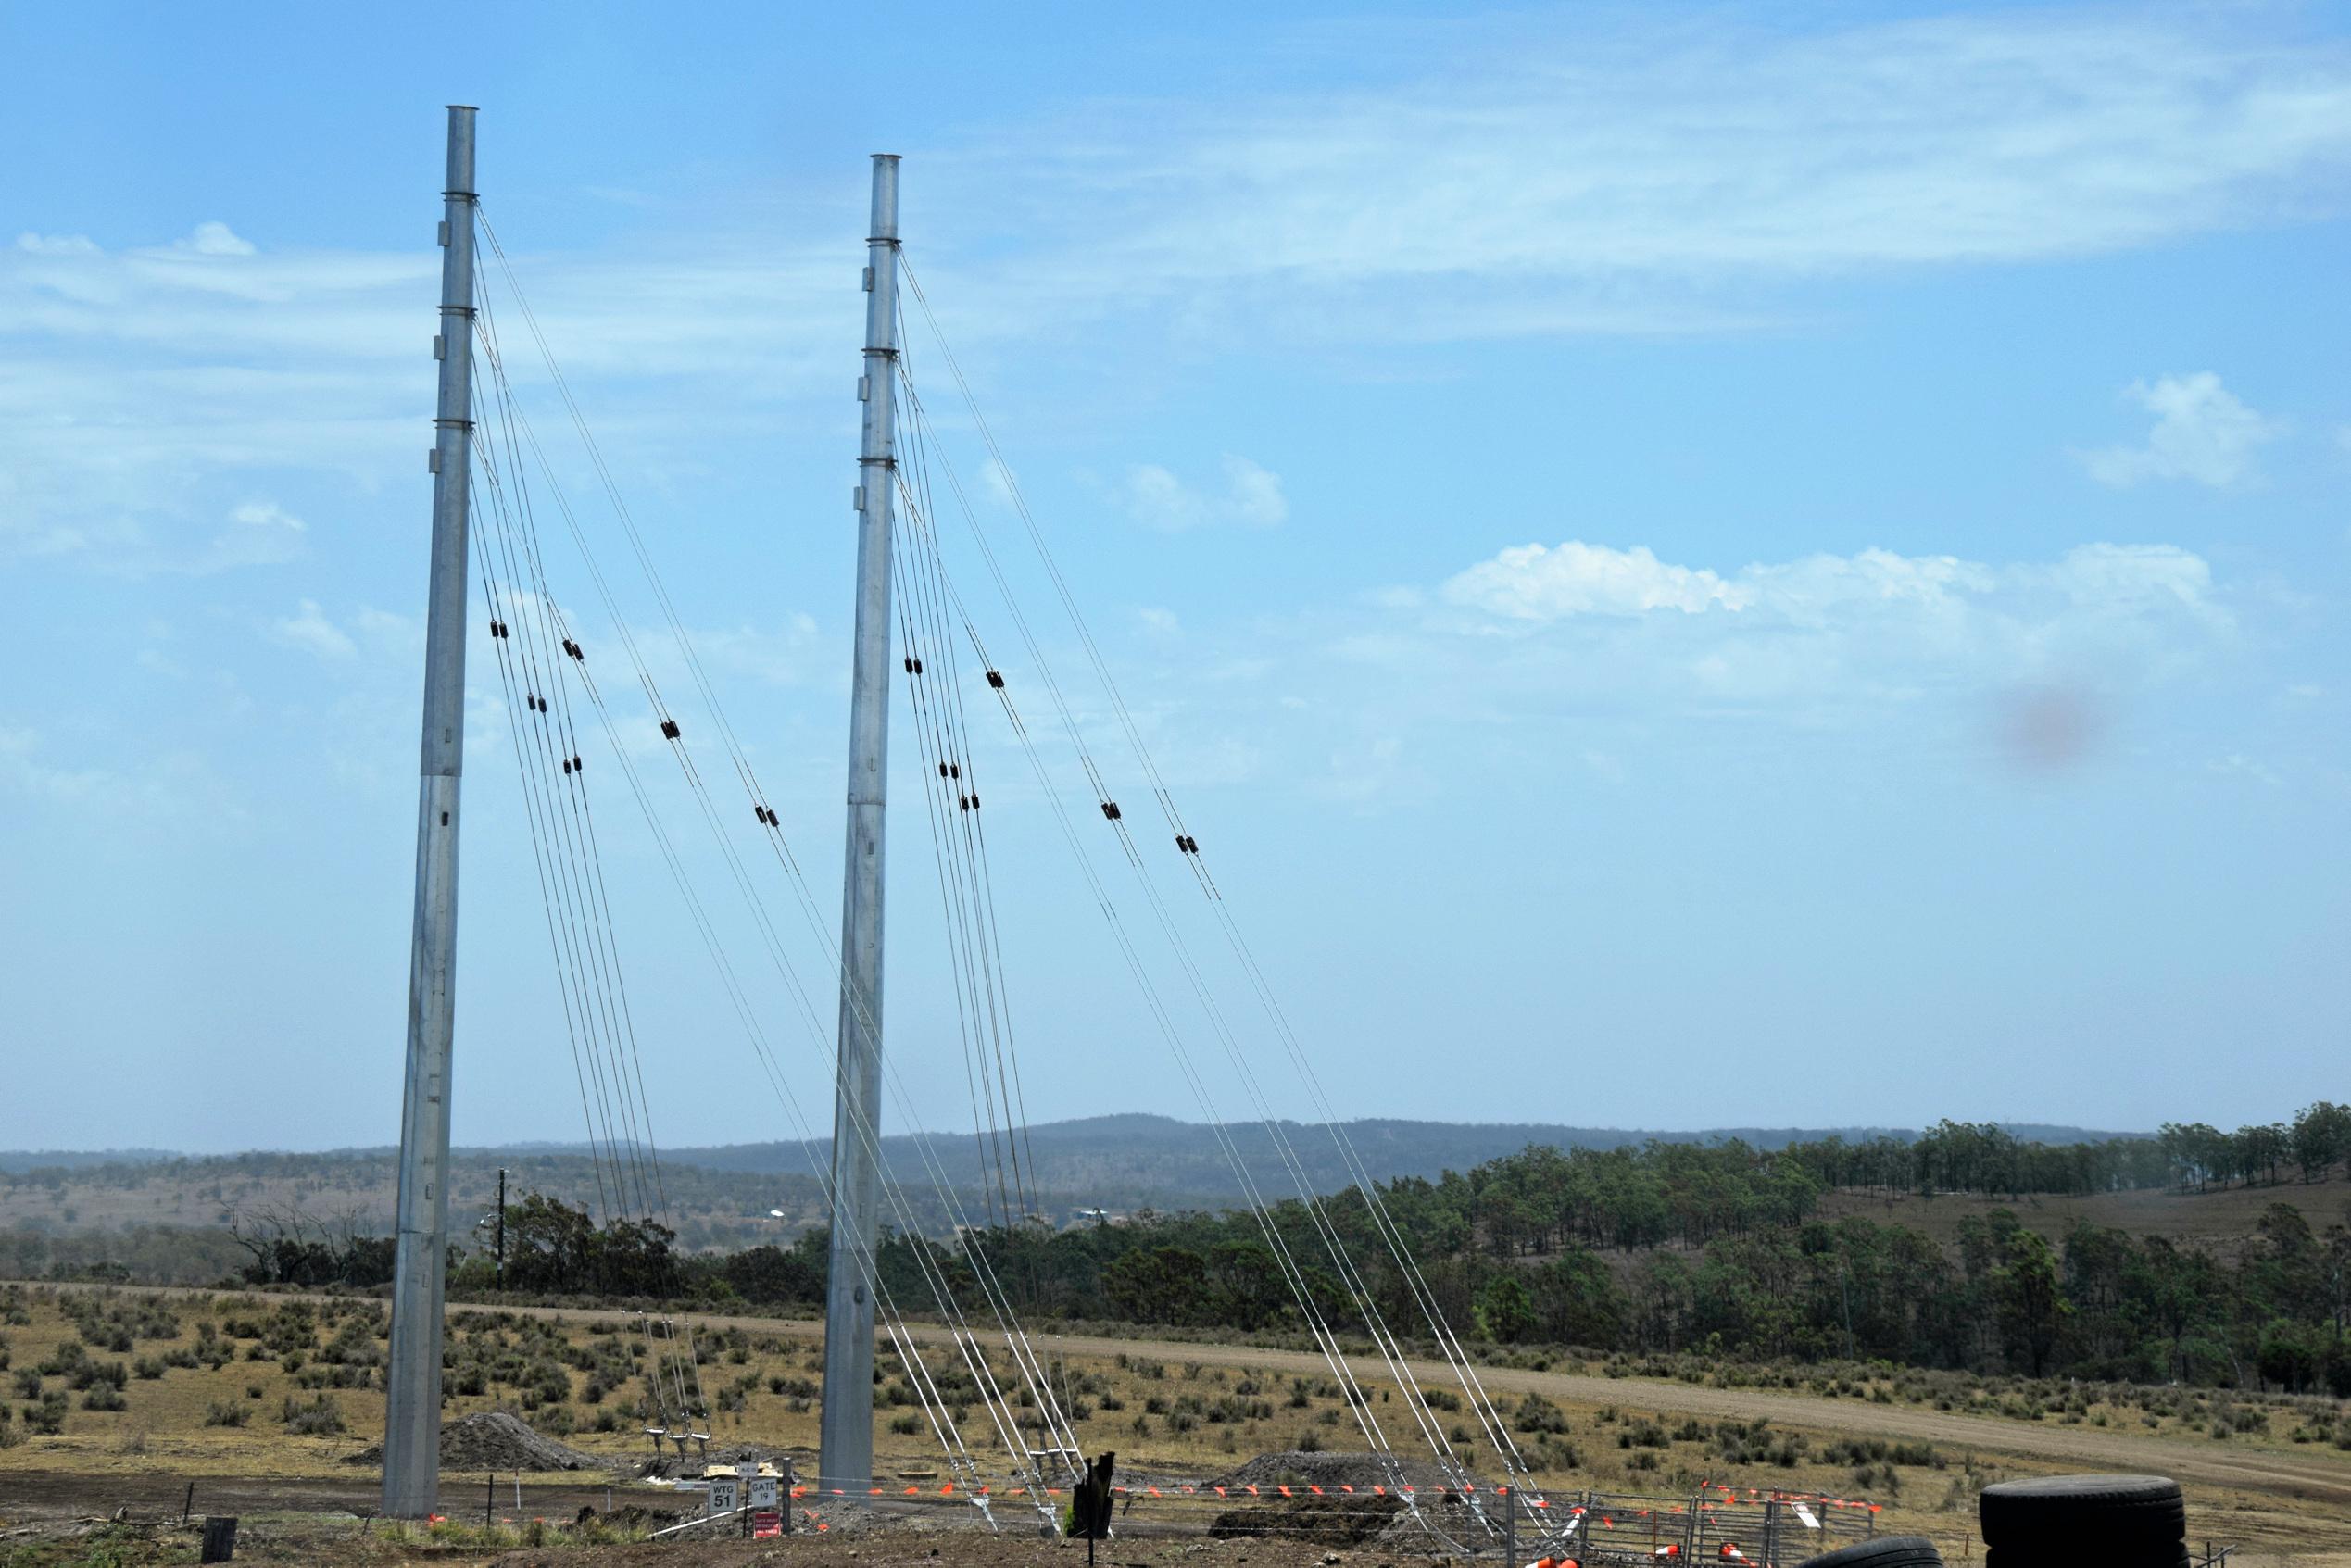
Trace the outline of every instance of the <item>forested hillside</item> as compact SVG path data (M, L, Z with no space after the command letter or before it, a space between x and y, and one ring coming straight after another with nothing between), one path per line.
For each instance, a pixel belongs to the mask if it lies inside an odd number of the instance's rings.
M991 1262L1027 1314L1250 1333L1288 1332L1303 1322L1264 1226L1296 1260L1315 1309L1342 1326L1358 1315L1323 1237L1342 1236L1390 1322L1422 1323L1421 1289L1449 1321L1501 1344L1557 1343L1605 1352L1800 1360L1837 1358L2116 1379L2351 1392L2350 1109L2320 1101L2282 1125L2225 1134L2190 1123L2148 1138L2039 1146L1999 1127L1943 1123L1917 1139L1828 1137L1766 1150L1738 1141L1594 1149L1537 1145L1435 1178L1410 1176L1252 1212L1144 1210L1068 1226L1036 1218L986 1233ZM823 1228L774 1223L773 1244L698 1250L658 1223L601 1223L587 1204L518 1191L502 1280L485 1254L487 1236L462 1249L454 1289L812 1306L823 1294ZM391 1261L381 1236L249 1213L232 1229L142 1227L98 1237L19 1230L0 1236L0 1268L8 1272L379 1286ZM2131 1231L2076 1215L2060 1227L2027 1222L2038 1199L2139 1194L2178 1209L2244 1215L2240 1228L2200 1237ZM944 1278L968 1280L962 1238L894 1236L884 1250L894 1297L912 1308L929 1299L915 1248L930 1250ZM1827 1198L1894 1193L1914 1207L1963 1206L1945 1234L1854 1214L1823 1217ZM1388 1234L1407 1238L1418 1280L1389 1250Z

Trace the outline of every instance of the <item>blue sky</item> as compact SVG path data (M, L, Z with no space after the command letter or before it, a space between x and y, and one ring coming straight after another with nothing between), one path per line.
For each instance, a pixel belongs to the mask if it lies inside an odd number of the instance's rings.
M0 189L0 981L9 998L0 1147L321 1147L395 1139L405 997L444 102L479 104L483 196L826 909L837 898L866 154L903 153L907 252L1235 910L1343 1113L1671 1126L2009 1117L2110 1126L2275 1118L2345 1084L2345 980L2351 319L2341 307L2351 180L2351 16L2317 6L1756 7L1039 6L0 7L9 169ZM978 735L1030 1113L1195 1111L1001 726ZM462 1142L580 1134L502 700L475 627L455 1117ZM618 798L601 820L660 1133L673 1144L783 1134L643 828ZM953 1127L965 1096L925 830L899 782L889 1043L917 1115ZM1089 729L1113 734L1032 560L1006 558ZM1018 529L934 368L941 438L1001 542ZM790 1069L821 1105L829 1052L762 989ZM957 521L949 562L994 643L1014 642ZM617 643L568 550L549 569L596 648ZM626 548L570 456L589 543L609 567ZM550 388L517 357L518 395L553 431ZM659 625L642 580L614 574L624 618ZM1264 1081L1275 1110L1312 1110L1284 1071Z

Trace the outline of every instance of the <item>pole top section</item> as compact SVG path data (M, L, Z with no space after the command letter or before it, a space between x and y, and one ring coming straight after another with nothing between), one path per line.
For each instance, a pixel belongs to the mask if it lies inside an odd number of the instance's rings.
M452 105L447 107L448 125L446 177L444 189L445 195L471 199L475 196L474 118L477 111L472 106Z
M896 154L874 154L873 157L873 185L871 217L868 233L869 243L881 242L895 244L898 238L898 180L899 158Z

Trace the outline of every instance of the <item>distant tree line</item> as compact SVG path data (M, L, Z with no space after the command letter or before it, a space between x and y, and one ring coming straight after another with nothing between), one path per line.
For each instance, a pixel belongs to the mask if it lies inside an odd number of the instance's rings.
M2057 1145L2024 1141L1996 1124L1942 1121L1914 1140L1885 1136L1851 1143L1837 1137L1789 1145L1780 1154L1802 1162L1822 1186L1887 1192L1972 1194L2018 1199L2033 1195L2074 1196L2171 1186L2202 1191L2231 1185L2277 1185L2289 1177L2313 1183L2351 1155L2351 1108L2321 1100L2307 1107L2290 1121L2244 1126L2228 1133L2204 1123L2165 1123L2154 1138L2118 1138Z
M2084 1223L2052 1242L2003 1208L1966 1216L1949 1246L1910 1226L1818 1213L1830 1188L2021 1197L2320 1181L2351 1153L2351 1110L2321 1101L2283 1124L2228 1133L2168 1123L2157 1137L2052 1147L2022 1143L1998 1128L1944 1122L1916 1141L1823 1139L1766 1153L1738 1142L1593 1150L1538 1147L1439 1177L1357 1189L1254 1212L1138 1213L1128 1220L1059 1230L1039 1222L998 1228L981 1237L992 1273L1025 1316L1265 1333L1303 1326L1276 1248L1294 1261L1314 1311L1342 1333L1362 1328L1363 1307L1325 1247L1325 1227L1343 1239L1370 1300L1404 1335L1427 1335L1424 1298L1453 1326L1500 1343L1560 1343L1606 1352L1688 1352L1748 1359L1876 1359L1913 1365L2351 1393L2351 1225L2314 1223L2294 1203L2272 1202L2233 1255ZM586 1209L534 1191L509 1208L502 1269L484 1233L453 1254L453 1290L605 1298L647 1298L813 1308L825 1295L827 1236L815 1226L792 1244L685 1252L669 1228L645 1220L597 1224ZM97 1237L0 1232L0 1270L19 1276L80 1274L368 1288L389 1281L393 1244L345 1221L320 1225L295 1210L236 1214L220 1231L144 1229ZM877 1253L884 1286L904 1311L934 1311L933 1278L972 1302L974 1262L962 1241L889 1234ZM1407 1278L1382 1240L1389 1226L1407 1239L1419 1272Z

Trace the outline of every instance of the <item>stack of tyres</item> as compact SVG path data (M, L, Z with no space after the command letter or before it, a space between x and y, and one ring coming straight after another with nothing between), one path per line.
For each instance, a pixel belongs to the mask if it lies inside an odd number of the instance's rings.
M2152 1475L2075 1475L2000 1484L1985 1488L1980 1499L1980 1529L1986 1547L1985 1568L2071 1568L2093 1562L2104 1568L2189 1568L2184 1502L2177 1482Z
M1874 1538L1806 1560L1799 1568L1943 1568L1942 1559L1928 1537L1913 1536L1892 1536Z

